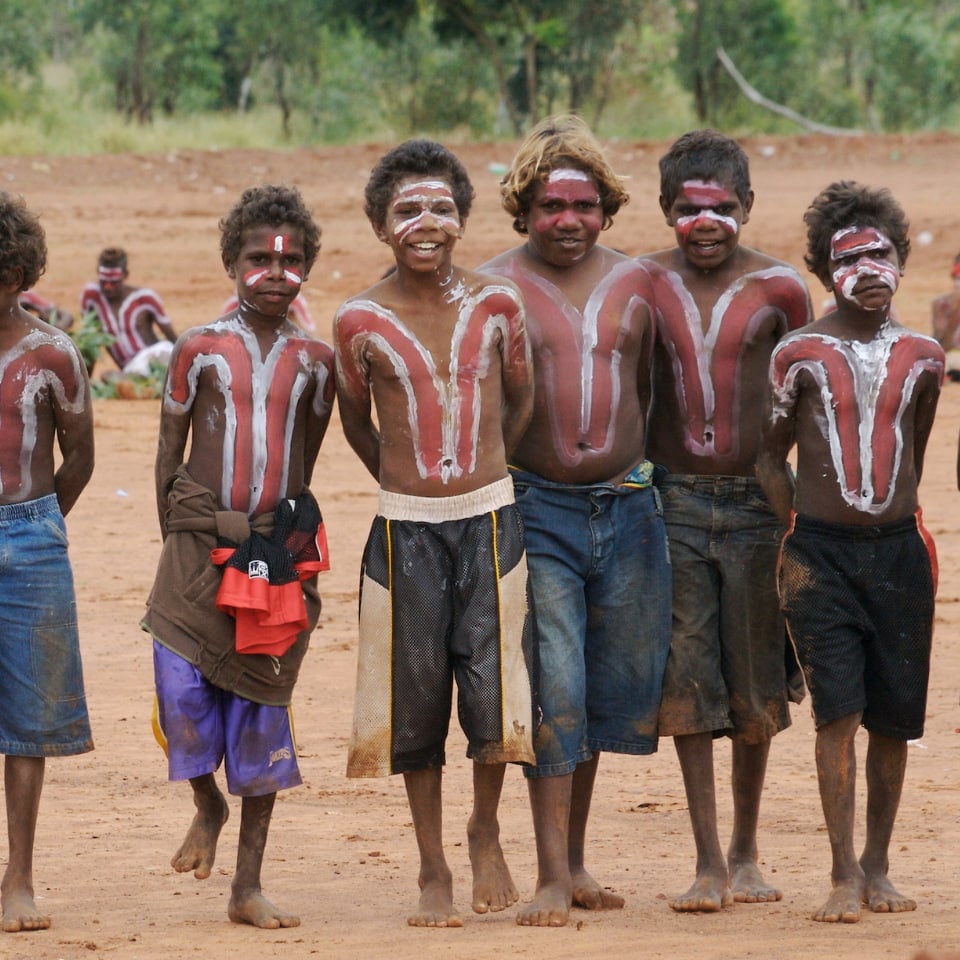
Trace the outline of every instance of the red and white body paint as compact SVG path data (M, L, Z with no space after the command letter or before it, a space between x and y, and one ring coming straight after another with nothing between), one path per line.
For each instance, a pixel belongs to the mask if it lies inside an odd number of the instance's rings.
M700 208L697 213L676 217L675 228L685 240L697 226L706 226L716 223L729 235L734 236L739 233L740 225L736 218L717 213L714 208L728 202L731 196L730 191L713 181L688 180L684 182L681 194L686 204Z
M302 294L298 294L290 304L287 310L286 317L302 329L310 333L316 333L316 324L310 312L308 304ZM240 303L239 299L235 293L225 301L220 310L221 314L226 314L236 310Z
M329 348L320 341L280 334L264 359L255 335L241 319L221 319L184 339L168 374L163 401L165 409L175 413L188 413L193 408L201 375L209 371L222 398L224 425L220 500L225 508L254 515L261 503L274 504L286 496L292 440L300 398L314 384L313 411L319 417L326 416L329 405L324 399L328 370L322 359Z
M423 228L424 224L432 220L441 231L454 238L460 238L462 234L462 227L454 198L448 184L442 180L425 180L402 183L390 201L390 211L397 220L392 226L393 237L401 241L414 231ZM420 208L418 212L411 216L404 216L403 209L407 204ZM439 213L436 208L451 206L453 213Z
M390 365L406 397L408 425L419 478L440 480L443 484L476 471L481 403L481 382L490 372L490 361L497 351L492 342L499 333L505 348L504 364L515 362L515 351L526 352L526 339L521 335L523 310L511 288L492 282L476 293L462 297L450 344L448 375L443 379L430 352L395 314L372 300L349 301L340 308L336 318L337 338L348 360L340 365L338 388L356 396L365 396L370 388L371 357L378 353Z
M55 336L40 330L33 330L0 358L0 492L5 497L18 500L30 499L32 492L32 460L38 436L38 400L44 392L54 395L58 406L67 412L82 413L85 402L85 380L78 355Z
M819 390L822 412L818 422L829 449L843 500L856 509L869 514L882 514L895 496L904 448L902 422L921 374L930 373L942 383L944 370L943 352L934 340L886 321L870 342L850 341L815 333L799 334L778 344L771 357L774 420L791 416L799 395L797 379L805 371Z
M137 289L127 296L116 313L97 283L88 283L83 289L81 296L81 314L94 310L103 329L116 339L106 350L122 370L141 350L149 345L138 331L138 321L143 313L152 313L162 325L169 325L171 321L166 315L162 301L153 290L146 288Z
M714 305L705 331L699 308L680 275L649 261L643 261L653 281L653 294L657 307L658 335L672 366L681 418L676 428L684 430L684 448L699 457L737 458L740 448L740 369L745 351L772 316L780 317L780 335L809 321L811 316L796 317L796 304L806 300L805 286L797 271L783 265L745 274L729 286Z
M838 231L831 239L831 260L844 260L832 273L834 287L846 300L861 305L860 300L854 292L855 288L864 279L875 278L890 289L891 295L898 289L900 278L900 272L897 266L888 260L873 258L869 254L892 250L892 242L880 231L871 227L851 226Z
M538 390L542 384L545 396L539 400L548 412L551 435L556 456L568 466L578 465L586 458L608 453L613 449L621 400L621 375L622 345L632 334L636 312L651 305L646 273L632 260L615 265L591 292L582 312L572 304L558 287L514 258L499 274L513 280L521 290L527 310L527 324L539 368ZM548 332L540 317L554 318Z

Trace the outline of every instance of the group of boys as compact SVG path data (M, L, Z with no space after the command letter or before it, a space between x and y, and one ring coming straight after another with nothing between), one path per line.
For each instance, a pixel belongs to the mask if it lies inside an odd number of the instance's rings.
M941 347L895 322L889 310L909 248L903 211L886 190L834 182L807 210L807 266L836 297L836 309L814 323L806 285L794 269L739 243L754 201L746 155L732 139L704 129L680 137L661 160L661 207L676 245L635 259L597 242L628 196L589 130L576 116L556 116L534 127L501 183L503 204L524 242L471 272L453 262L474 195L466 170L449 150L430 140L408 140L382 157L367 182L364 208L377 238L391 248L396 269L337 310L332 347L297 328L288 314L319 252L320 232L295 188L251 187L221 222L221 259L238 292L235 309L178 337L169 358L155 469L163 550L143 625L153 638L158 737L168 756L170 780L190 780L196 813L172 867L208 878L230 807L214 776L222 762L229 792L242 797L238 852L228 911L231 920L273 929L300 923L263 896L260 872L276 791L300 783L289 705L319 606L316 575L328 563L321 513L308 488L336 395L346 439L379 485L378 509L363 552L357 685L347 776L403 775L420 857L420 897L411 926L461 926L442 840L442 772L454 690L474 772L473 808L467 827L475 912L501 911L520 899L501 850L497 812L507 762L524 765L539 863L535 893L516 918L526 926L563 926L572 907L615 909L624 901L591 876L585 864L586 829L600 753L653 754L662 735L675 738L697 851L694 885L670 902L675 911L717 911L731 903L780 900L758 869L758 810L772 736L789 725L790 662L796 656L812 698L822 803L833 856L832 891L814 919L855 922L862 908L893 913L916 908L888 880L888 850L904 776L907 742L922 732L932 627L936 561L918 509L917 488L945 365ZM19 308L17 297L43 272L43 233L22 203L4 195L0 255L0 383L29 383L0 391L1 414L22 426L0 432L0 535L14 558L42 540L44 577L70 585L62 520L92 472L92 424L87 376L69 338ZM8 636L24 586L4 568L0 675L12 691L0 712L11 855L2 883L4 931L48 927L32 896L32 850L45 756L91 750L71 591L57 589L64 611L29 604L17 629L37 634L75 666L27 690L25 651ZM734 825L726 855L718 838L712 742L721 733L732 738ZM860 858L853 851L855 732L869 730L867 836ZM53 718L38 695L72 708Z

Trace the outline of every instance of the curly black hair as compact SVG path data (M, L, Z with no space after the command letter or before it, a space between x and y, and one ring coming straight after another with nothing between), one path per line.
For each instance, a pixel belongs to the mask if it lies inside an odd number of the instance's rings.
M802 218L807 227L807 252L804 258L806 265L828 290L832 289L832 278L829 268L832 237L841 229L852 226L873 227L881 231L889 238L897 252L902 271L910 251L908 235L909 224L903 209L887 188L869 186L850 180L832 182L812 202Z
M7 284L14 282L19 271L19 292L33 287L45 271L47 251L44 231L37 216L30 211L23 199L0 190L0 283Z
M298 189L290 186L267 184L246 189L234 206L220 222L221 239L220 244L222 259L225 265L232 265L236 262L243 244L246 232L255 227L265 225L277 227L288 223L302 229L306 271L312 267L320 250L321 229L315 222Z
M398 184L410 176L435 176L449 184L462 223L466 221L472 205L474 190L466 170L461 162L450 150L435 141L424 139L412 139L402 143L383 156L372 171L365 189L365 212L374 228L385 223L387 209Z

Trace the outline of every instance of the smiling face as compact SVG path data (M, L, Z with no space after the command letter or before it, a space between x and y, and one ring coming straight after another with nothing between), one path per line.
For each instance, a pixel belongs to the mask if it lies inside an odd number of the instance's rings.
M413 176L400 181L387 207L384 223L375 228L376 235L391 247L399 265L415 270L437 269L449 263L455 243L462 235L462 223L451 188L445 180L427 177Z
M829 268L836 297L845 300L864 310L873 311L888 309L893 296L898 287L901 272L898 254L891 240L881 231L873 227L850 226L837 231L831 238Z
M598 187L593 177L580 169L560 168L552 171L545 180L536 182L526 219L529 247L540 259L559 267L571 266L585 258L595 245L603 226L604 219Z
M237 280L237 291L243 315L252 312L266 318L284 318L291 301L297 296L306 277L305 255L301 229L289 223L278 226L260 225L249 229L246 233L236 262L228 268L228 274Z
M735 250L739 242L740 227L748 221L753 201L752 191L748 194L746 202L741 202L732 184L722 181L687 180L683 183L677 196L671 205L665 206L661 199L661 205L668 224L674 228L678 246L693 265L701 269L712 269L724 262Z

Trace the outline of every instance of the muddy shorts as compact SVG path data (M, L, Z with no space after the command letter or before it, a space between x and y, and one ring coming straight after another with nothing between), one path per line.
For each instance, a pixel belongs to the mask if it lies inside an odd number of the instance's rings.
M0 706L0 754L35 757L80 754L93 749L82 673L74 587L65 525L55 494L30 501L0 506Z
M458 691L458 719L468 741L468 756L481 763L533 762L533 700L534 656L532 630L527 613L527 573L522 526L509 477L471 493L449 497L412 497L381 491L379 513L375 519L363 554L357 687L347 770L348 777L380 776L443 766L455 677Z
M747 744L762 743L790 724L785 663L786 634L776 589L776 570L783 529L755 478L669 474L659 482L673 566L673 627L659 720L660 736L674 736L708 732L725 733Z
M863 725L871 731L897 740L917 739L923 734L932 641L936 563L933 543L918 516L878 526L839 525L797 516L783 543L779 585L788 627L810 691L816 727L861 711Z
M658 493L650 484L560 484L521 470L512 470L518 505L523 517L538 642L540 702L544 716L536 737L537 766L524 771L528 777L567 775L598 750L646 756L657 749L656 721L670 632L671 570Z
M156 739L167 755L169 780L184 780L213 773L224 763L229 793L240 796L264 796L302 783L299 770L290 707L259 704L213 685L185 658L154 640L153 647L156 694L154 728Z

